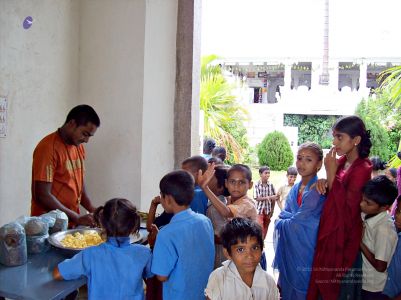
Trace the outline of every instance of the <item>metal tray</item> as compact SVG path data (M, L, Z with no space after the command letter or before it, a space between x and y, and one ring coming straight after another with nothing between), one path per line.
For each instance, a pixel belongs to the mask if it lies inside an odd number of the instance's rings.
M86 248L78 248L66 247L61 244L61 241L65 238L67 234L73 234L77 232L82 233L80 234L88 233L92 233L96 232L100 234L102 232L100 228L78 228L76 229L72 229L64 231L57 232L49 236L48 240L50 244L61 252L65 255L70 256L72 256L76 254ZM143 235L140 230L137 234L131 234L130 237L130 242L132 243L136 243L142 240L143 239Z

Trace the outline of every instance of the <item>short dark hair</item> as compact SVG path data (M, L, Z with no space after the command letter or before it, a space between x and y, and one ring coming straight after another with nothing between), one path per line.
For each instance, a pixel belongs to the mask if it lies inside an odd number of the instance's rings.
M397 169L395 168L389 168L389 172L393 178L397 178Z
M372 164L372 169L375 171L381 170L385 170L386 166L386 162L382 161L380 157L376 156L374 156L370 158L370 160Z
M183 170L179 170L168 173L161 180L159 186L162 196L170 195L179 206L185 206L190 204L194 196L194 179L192 175L188 172Z
M224 165L223 161L220 158L216 157L212 157L210 158L209 158L207 162L209 163L207 164L212 164L213 162L216 166L220 165Z
M205 158L201 156L197 155L198 156L192 156L186 159L182 162L182 166L187 165L191 171L192 174L194 174L198 173L199 170L206 171L208 167L208 164Z
M211 153L213 157L217 157L221 159L223 162L226 158L227 153L225 148L220 146L218 146L214 148Z
M287 170L287 176L292 175L296 175L294 176L298 175L297 169L294 167L289 167Z
M105 203L105 205L97 208L94 213L94 217L97 224L104 228L105 232L108 237L125 237L130 235L130 234L138 231L140 224L140 218L137 212L136 206L126 199L122 198L113 198Z
M217 181L217 187L224 187L223 192L223 196L228 196L230 195L225 185L225 180L227 179L228 169L230 169L226 166L222 165L219 165L215 167L215 171L214 176L216 177Z
M75 120L75 121L78 127L79 126L85 125L90 122L91 123L98 127L100 126L100 119L96 112L95 111L91 106L84 104L76 106L75 107L71 109L67 116L65 123L67 123L71 120Z
M259 169L259 174L261 175L263 172L268 171L270 172L270 168L267 166L261 166Z
M203 153L206 154L211 154L213 149L215 148L216 144L215 140L211 138L205 138L203 144Z
M250 182L252 181L252 172L248 166L243 164L234 164L234 165L230 167L228 171L227 178L229 178L232 172L237 171L242 172L245 178Z
M392 205L398 194L398 191L394 183L384 175L380 175L368 181L365 185L363 189L363 193L366 198L375 202L380 206Z
M231 256L231 246L238 244L238 240L245 243L248 237L256 237L256 238L262 250L263 248L263 244L262 229L259 224L249 219L245 218L234 218L227 222L222 228L220 232L220 239L224 247Z

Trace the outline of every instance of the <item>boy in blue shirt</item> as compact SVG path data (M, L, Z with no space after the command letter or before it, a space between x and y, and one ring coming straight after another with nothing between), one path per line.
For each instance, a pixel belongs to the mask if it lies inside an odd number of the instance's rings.
M193 212L189 207L194 194L194 180L190 173L183 170L171 172L164 176L160 182L161 202L164 209L167 213L175 213L169 224L165 226L158 232L153 254L151 271L156 274L158 279L163 282L163 300L178 300L182 299L201 300L206 299L203 292L207 284L208 278L213 269L214 259L214 237L213 228L210 220L205 216Z
M208 164L205 158L201 156L193 156L186 159L182 162L182 169L192 174L194 178L195 182L194 192L194 196L191 202L190 207L193 211L201 214L206 215L206 211L208 206L208 198L204 192L198 184L198 179L199 171L205 172L208 168Z

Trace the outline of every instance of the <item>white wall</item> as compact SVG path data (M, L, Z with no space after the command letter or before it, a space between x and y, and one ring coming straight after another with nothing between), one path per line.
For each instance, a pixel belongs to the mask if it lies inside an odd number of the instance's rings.
M146 28L144 66L144 85L142 131L142 159L141 178L142 182L141 201L141 209L147 211L152 197L159 194L158 184L163 175L172 170L174 166L174 122L173 118L174 114L176 47L177 14L178 0L154 0L147 1L146 14Z
M6 95L9 101L8 124L8 136L0 139L0 226L30 211L30 196L32 152L39 140L62 125L69 110L78 103L86 103L93 106L101 118L101 126L87 145L86 188L94 203L98 205L113 197L125 197L131 200L142 210L148 210L151 197L158 193L158 182L162 176L173 168L173 117L174 113L177 0L57 0L22 0L16 1L0 0L0 95ZM29 14L35 19L29 30L22 29L22 22Z
M78 6L76 0L22 0L16 1L0 0L0 95L8 97L8 128L7 137L0 139L0 225L11 221L19 216L30 212L30 194L32 154L34 148L39 140L47 134L55 130L64 123L67 110L76 104L78 89ZM34 22L30 29L26 30L21 26L26 16L33 16Z
M80 33L80 63L79 70L80 78L79 98L82 103L87 103L94 106L101 119L101 125L96 134L87 146L88 152L86 167L86 188L93 202L97 205L101 204L113 197L125 197L138 204L141 186L141 163L142 117L145 23L145 1L121 0L117 1L103 0L86 0L81 2Z

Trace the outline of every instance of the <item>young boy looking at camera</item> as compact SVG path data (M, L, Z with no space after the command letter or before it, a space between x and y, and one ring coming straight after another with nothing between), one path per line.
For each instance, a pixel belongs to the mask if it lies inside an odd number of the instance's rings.
M255 184L254 189L254 199L256 202L256 206L258 213L258 223L262 226L263 234L263 239L265 239L267 234L268 229L274 210L275 202L278 197L276 194L273 184L269 182L270 174L270 168L266 166L262 166L259 170L260 180Z
M189 206L194 195L194 180L191 174L183 170L170 172L162 178L159 185L161 194L161 203L164 209L168 213L174 213L170 223L166 225L158 232L153 252L152 265L151 270L163 284L163 300L184 300L191 299L198 300L204 299L204 295L203 291L206 286L209 274L212 272L214 263L214 232L211 222L207 217L192 211ZM156 229L155 225L152 229Z
M220 238L224 248L224 253L228 260L223 262L223 266L217 269L210 275L205 294L208 300L248 299L261 300L279 299L279 294L274 279L263 270L259 264L261 258L263 246L262 231L260 225L250 219L240 218L235 218L224 225L220 234Z
M362 299L387 299L387 296L382 294L387 278L387 268L395 250L398 237L391 217L388 215L387 210L397 196L397 189L393 183L384 175L380 175L367 182L363 189L363 198L360 205L364 222L364 230L360 248L361 248L363 261L362 268L363 277L362 290Z

